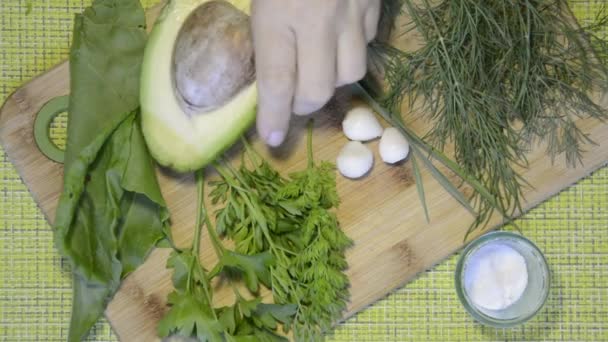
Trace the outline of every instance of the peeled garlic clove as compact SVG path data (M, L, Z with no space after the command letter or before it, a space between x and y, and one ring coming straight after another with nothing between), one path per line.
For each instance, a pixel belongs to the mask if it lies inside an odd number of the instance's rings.
M396 163L404 159L408 156L409 152L409 143L400 131L397 128L391 127L385 129L379 143L379 152L381 157L384 162L389 163Z
M358 141L351 141L344 146L337 157L337 165L338 169L342 175L348 178L358 178L364 175L372 168L373 162L373 154L371 150L360 142Z
M366 141L374 139L381 136L383 131L383 128L370 108L363 106L357 106L348 111L342 123L343 131L347 138L354 141Z

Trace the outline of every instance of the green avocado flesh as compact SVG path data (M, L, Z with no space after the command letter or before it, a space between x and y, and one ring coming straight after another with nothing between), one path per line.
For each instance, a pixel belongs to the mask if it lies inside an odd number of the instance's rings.
M146 46L142 68L140 92L142 130L150 152L159 164L181 172L197 170L209 164L234 143L253 123L256 115L257 91L255 81L248 83L226 102L215 108L208 110L202 110L198 113L188 113L184 110L174 86L174 48L182 27L192 12L210 0L171 0L166 6L152 29ZM228 2L245 13L249 11L250 0L233 0Z

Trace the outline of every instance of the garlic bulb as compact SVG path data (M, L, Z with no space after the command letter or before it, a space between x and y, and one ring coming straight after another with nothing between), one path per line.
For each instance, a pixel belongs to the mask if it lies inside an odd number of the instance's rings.
M347 112L343 121L342 124L343 131L347 138L354 141L368 141L380 137L383 131L383 128L370 108L365 106L356 106Z
M389 163L396 163L404 159L408 156L409 152L409 143L400 131L397 128L391 127L385 129L379 143L379 152L381 157L384 162Z
M359 178L366 174L373 166L373 154L371 150L360 142L356 141L351 141L344 146L337 157L337 168L342 175L348 178Z

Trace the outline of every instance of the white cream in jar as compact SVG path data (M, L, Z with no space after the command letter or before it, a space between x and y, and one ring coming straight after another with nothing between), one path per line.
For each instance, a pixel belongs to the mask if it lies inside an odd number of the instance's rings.
M504 310L519 300L525 292L528 281L528 272L525 258L516 250L504 243L497 242L486 244L470 255L464 271L464 287L472 303L480 308L491 310Z

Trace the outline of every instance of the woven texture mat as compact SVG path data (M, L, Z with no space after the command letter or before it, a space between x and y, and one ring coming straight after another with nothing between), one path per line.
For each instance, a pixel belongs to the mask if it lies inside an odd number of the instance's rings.
M536 243L545 253L553 273L551 294L543 310L525 325L512 329L497 329L482 327L466 314L455 293L453 277L457 256L451 257L407 285L340 325L327 339L334 341L601 341L608 341L608 168L604 168L530 212L518 222L526 236ZM0 148L0 341L61 341L66 339L71 307L71 278L53 246L52 232L11 163ZM0 103L24 82L67 58L73 15L89 4L90 0L0 0ZM579 19L591 18L602 3L570 0ZM117 341L106 320L101 320L92 331L89 341ZM54 129L59 140L65 136L65 116ZM146 0L143 5L152 5L154 0Z

